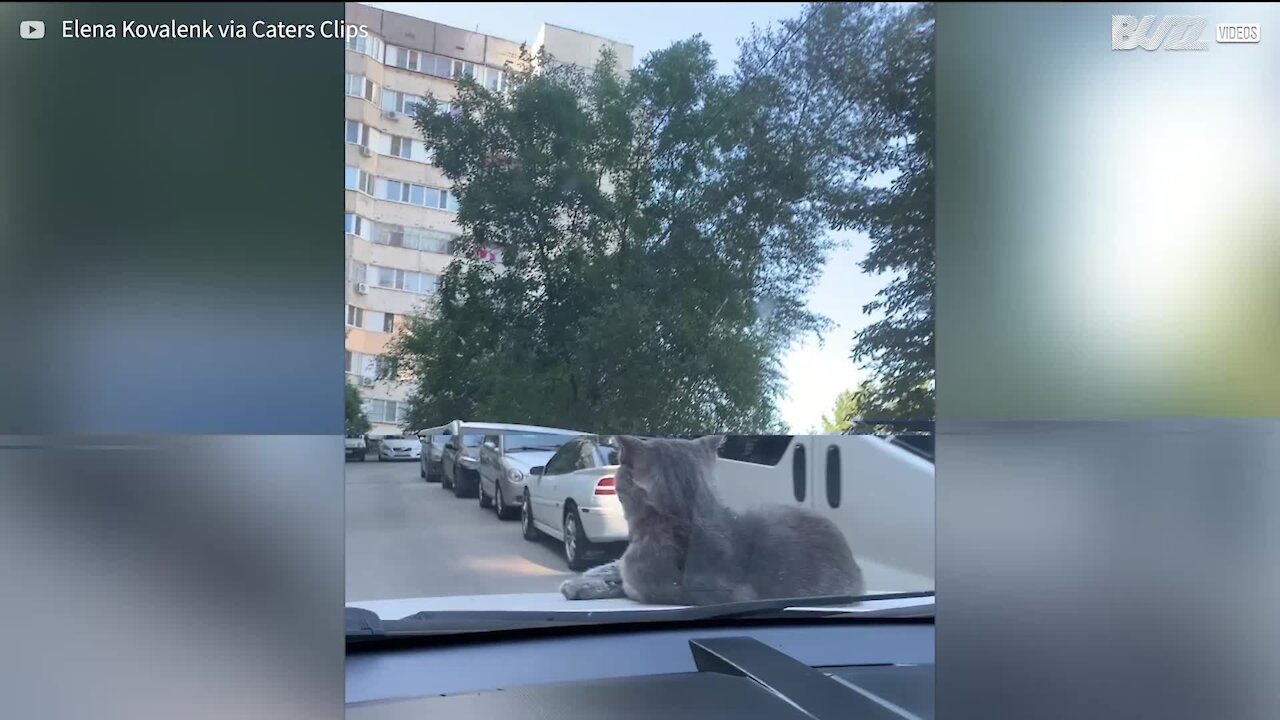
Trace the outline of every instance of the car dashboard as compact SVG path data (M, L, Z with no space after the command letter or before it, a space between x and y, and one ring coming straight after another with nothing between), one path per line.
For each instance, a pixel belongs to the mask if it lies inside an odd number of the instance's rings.
M721 623L691 627L561 628L522 633L481 633L461 638L450 636L424 638L422 645L349 648L347 662L347 717L355 720L454 719L484 717L628 719L661 718L665 720L771 718L920 719L934 718L934 628L931 620L900 618L852 621L835 620Z

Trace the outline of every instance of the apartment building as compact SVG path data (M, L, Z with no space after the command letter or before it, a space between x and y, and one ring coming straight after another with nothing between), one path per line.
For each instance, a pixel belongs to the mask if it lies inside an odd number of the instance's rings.
M504 65L518 57L519 43L349 2L345 8L348 23L368 26L371 35L346 41L345 159L346 371L348 379L362 390L373 436L401 433L410 387L376 378L388 344L407 316L426 311L440 275L452 259L457 203L443 174L435 166L412 121L414 110L429 95L441 100L437 109L446 112L458 78L468 75L495 91L506 87ZM559 61L589 67L605 46L613 49L624 72L632 66L633 47L580 32L543 24L531 49L543 47Z

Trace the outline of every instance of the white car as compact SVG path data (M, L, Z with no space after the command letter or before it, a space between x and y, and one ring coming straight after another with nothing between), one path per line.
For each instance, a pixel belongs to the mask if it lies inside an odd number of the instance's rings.
M628 538L628 527L621 504L616 495L615 474L618 468L618 454L610 439L601 436L583 435L567 442L541 467L532 468L525 482L521 506L522 533L526 540L538 540L543 533L562 542L566 561L571 570L584 570L623 548Z
M410 460L417 461L421 458L421 442L416 438L409 438L401 436L389 436L381 439L378 444L378 461Z

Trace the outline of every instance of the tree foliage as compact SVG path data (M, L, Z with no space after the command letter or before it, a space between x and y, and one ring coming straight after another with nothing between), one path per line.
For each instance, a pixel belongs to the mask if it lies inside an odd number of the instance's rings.
M911 419L934 417L934 7L928 3L897 6L868 3L821 3L808 6L805 14L755 38L756 53L782 48L773 71L782 82L792 82L799 99L793 112L815 116L815 125L833 137L831 163L836 180L818 190L828 220L833 228L852 228L868 234L872 248L859 266L864 272L887 275L888 283L863 310L875 319L856 335L851 357L868 369L874 382L865 389L868 414Z
M430 313L415 319L394 343L392 372L407 372L416 381L409 422L424 425L465 417L614 431L686 433L710 430L752 432L780 430L776 401L782 390L778 356L798 337L824 328L826 321L807 310L803 298L820 272L827 244L822 210L812 201L820 152L804 145L821 140L815 132L803 136L771 117L789 100L780 88L764 88L717 73L708 44L696 37L649 56L623 81L607 54L591 74L522 54L508 91L498 94L469 81L460 82L453 113L420 112L417 125L459 198L460 256L443 275ZM500 266L468 259L487 247L500 248Z
M831 414L822 416L822 429L824 433L843 433L854 429L867 433L907 433L919 430L918 423L887 422L911 417L911 409L905 404L912 401L910 396L903 399L892 398L886 403L886 393L873 381L864 381L855 389L846 389L837 396Z
M843 433L852 428L852 419L859 414L858 407L858 399L854 390L846 389L837 396L830 416L824 414L821 419L822 433L834 434Z
M629 73L618 73L614 58L605 53L592 73L520 51L503 92L461 80L450 112L438 112L433 98L417 114L416 125L459 199L457 257L443 274L427 312L411 320L392 344L386 371L413 381L408 422L421 427L459 418L542 424L609 432L690 433L717 431L752 433L782 431L776 403L785 388L779 358L799 338L826 330L829 322L808 309L804 298L822 272L831 227L863 227L874 239L867 271L906 270L909 289L886 288L874 305L886 318L859 337L858 353L870 361L887 394L919 385L917 356L932 362L931 297L925 324L914 291L932 282L932 265L924 270L916 245L926 238L931 264L932 218L899 219L904 196L921 209L926 201L904 190L870 188L867 179L886 170L910 168L923 151L893 150L931 143L905 115L922 107L889 66L921 41L903 38L907 11L819 3L809 6L801 18L743 40L735 74L718 73L706 42L697 36L650 55ZM497 248L500 263L477 260L480 251ZM910 336L924 343L909 357L904 348Z
M352 437L366 434L370 430L371 425L363 409L363 402L361 394L357 387L348 382L345 386L345 431L347 435Z

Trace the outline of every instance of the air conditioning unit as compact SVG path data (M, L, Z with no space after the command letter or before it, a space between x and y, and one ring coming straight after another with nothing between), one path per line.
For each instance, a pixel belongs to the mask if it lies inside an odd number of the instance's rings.
M361 154L365 157L371 157L375 154L369 146L361 145L360 150Z
M368 287L367 283L362 282L355 285L355 289L356 293L364 295L368 293Z
M398 113L393 110L387 110L383 112L383 116L385 119L394 120L398 119Z

